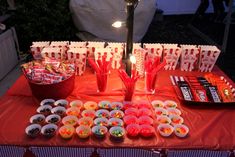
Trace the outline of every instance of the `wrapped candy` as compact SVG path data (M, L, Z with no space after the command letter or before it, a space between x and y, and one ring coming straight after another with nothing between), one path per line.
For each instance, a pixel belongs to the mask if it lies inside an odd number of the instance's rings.
M35 60L36 59L41 59L42 58L41 53L41 52L44 47L48 47L50 43L49 41L43 41L41 42L32 42L32 46L30 46L30 50Z
M195 69L196 69L197 65L198 65L199 55L199 48L198 48L194 45L181 45L181 71L191 71Z
M199 46L200 50L201 50L200 55L199 67L199 71L204 72L211 72L219 56L221 51L215 46Z
M175 70L178 63L179 58L181 54L181 49L176 45L178 44L163 44L163 59L167 60L166 61L165 70Z

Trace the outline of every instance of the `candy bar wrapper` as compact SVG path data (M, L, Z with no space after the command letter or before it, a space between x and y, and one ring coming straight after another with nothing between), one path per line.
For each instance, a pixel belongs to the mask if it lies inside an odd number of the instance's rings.
M181 49L176 45L178 44L163 44L163 59L167 60L166 61L165 70L175 70L178 63L179 58L181 54Z
M162 57L163 47L161 44L150 44L144 43L143 46L145 50L146 48L147 52L146 56L149 60L150 58L153 59L157 57L161 57L160 58Z
M85 72L86 68L87 48L70 48L67 53L68 56L68 60L74 63L75 65L76 71L76 75L79 75L80 76Z
M41 53L41 52L44 47L48 47L50 43L49 41L44 41L46 42L32 42L32 45L30 46L30 50L35 60L40 59L42 58Z
M88 41L87 50L87 57L95 58L94 57L94 53L97 47L98 48L104 48L105 44L105 42L94 42Z
M134 55L136 59L136 63L134 66L132 63L132 69L136 69L136 70L140 76L140 77L144 77L144 69L145 71L144 66L145 57L147 53L147 51L145 49L141 48L137 49L136 49L134 54L132 55Z
M108 48L110 48L111 49L112 59L111 65L112 69L119 69L121 67L123 55L124 53L124 43L108 43L107 49Z
M204 72L211 72L219 56L221 51L215 46L211 46L201 45L199 46L200 50L200 54L199 67L199 71Z
M45 58L50 57L48 58L60 59L58 60L63 59L64 59L64 54L61 48L57 47L47 47L43 49L41 53L42 57Z
M194 45L181 45L181 62L180 67L181 71L192 71L196 69L198 64L199 58L199 52L200 52L199 48L198 48Z
M87 44L87 42L79 42L75 41L77 42L73 41L74 42L71 41L69 45L69 48L86 48Z
M111 49L112 48L96 48L94 53L95 61L99 60L103 60L102 59L104 56L106 59L106 61L111 61L113 56Z

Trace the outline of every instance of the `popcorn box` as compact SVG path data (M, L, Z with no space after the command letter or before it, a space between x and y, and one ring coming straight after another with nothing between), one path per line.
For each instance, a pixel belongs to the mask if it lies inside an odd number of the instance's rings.
M71 41L69 45L69 48L86 48L87 44L87 42L83 42Z
M143 46L145 50L146 48L147 52L146 57L148 58L152 58L152 59L156 57L160 57L160 58L162 57L163 47L162 45L157 43L155 44L150 44L144 43Z
M67 56L68 60L69 60L75 64L76 71L76 75L80 75L79 76L83 74L85 72L86 66L86 60L87 52L87 48L70 48L67 52Z
M198 64L199 59L199 55L200 49L195 45L181 45L181 62L180 67L181 71L191 71L196 69Z
M30 50L34 58L34 59L38 60L36 59L41 59L42 58L41 53L42 49L45 47L49 46L50 42L48 41L44 41L42 42L32 42L32 45L30 46Z
M200 49L200 54L199 67L199 71L204 72L211 72L219 56L221 51L215 46L200 45L199 47Z
M98 60L102 60L102 57L105 57L106 59L106 61L111 61L113 56L111 52L111 48L96 48L94 54L95 60L97 61Z
M166 61L165 70L175 70L178 63L179 58L181 54L181 48L179 48L177 44L163 44L163 59L167 60Z
M112 59L111 65L112 69L119 69L121 67L123 55L124 53L124 43L108 43L107 49L108 48L110 48L111 49Z
M43 48L43 49L41 53L41 56L44 58L49 57L50 58L59 59L63 59L64 57L64 55L61 49L57 47L47 47Z
M137 52L138 51L142 49L141 44L142 43L133 43L133 47L132 54L136 54Z
M131 66L133 67L131 68L135 68L138 72L141 77L144 77L144 69L145 71L144 66L145 57L147 52L145 49L141 48L140 49L136 49L134 54L133 55L135 56L136 60L136 64Z
M94 53L97 47L98 48L104 48L105 44L105 42L94 42L88 41L87 50L87 57L92 57L93 58L94 57Z
M64 54L64 58L67 59L66 57L67 55L66 54L68 49L69 41L52 41L50 45L50 47L60 48L62 53Z

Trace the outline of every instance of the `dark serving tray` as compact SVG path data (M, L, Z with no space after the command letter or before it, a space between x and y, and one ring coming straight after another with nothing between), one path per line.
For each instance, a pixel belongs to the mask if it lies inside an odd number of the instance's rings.
M223 102L219 103L209 102L191 101L185 100L184 99L181 92L177 86L174 86L175 91L177 95L177 96L183 105L191 107L207 108L229 108L227 107L231 108L230 107L235 109L235 102Z

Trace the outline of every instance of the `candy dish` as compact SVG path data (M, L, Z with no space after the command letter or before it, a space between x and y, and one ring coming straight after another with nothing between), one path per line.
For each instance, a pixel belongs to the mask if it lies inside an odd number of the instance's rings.
M79 108L75 107L71 107L67 109L66 112L67 115L79 116L80 111Z
M113 126L115 127L111 127L109 130L110 136L113 140L117 140L118 141L123 139L125 134L125 129L121 127L117 126Z
M124 113L120 110L112 110L110 113L110 117L115 118L123 118L124 117Z
M138 114L139 118L141 116L152 116L152 111L150 109L146 108L141 108L138 110Z
M58 126L54 124L50 123L51 124L44 125L41 129L41 134L44 136L50 138L48 137L52 137L56 134L56 130L58 129Z
M154 136L155 132L155 129L150 125L143 124L145 125L140 125L140 130L139 134L144 137L150 137Z
M93 127L92 128L92 132L96 137L100 138L104 138L108 130L107 127L103 126L95 126Z
M151 102L151 103L154 109L155 108L160 108L158 107L162 108L166 105L165 104L163 101L159 100L155 100Z
M124 124L122 120L118 118L112 118L110 119L109 120L109 126L113 127L114 126L123 126Z
M98 126L104 126L108 127L109 123L109 120L106 118L97 118L94 120L94 124Z
M30 117L30 123L41 124L43 124L45 121L45 116L42 114L37 114Z
M177 103L174 101L170 100L166 100L165 102L164 100L165 108L176 108L177 107Z
M61 121L61 117L59 115L55 114L50 114L52 115L47 116L45 120L47 123L52 123L56 124L59 123L60 119Z
M41 125L37 124L32 124L28 126L27 126L25 130L25 132L28 136L33 138L37 137L40 133L41 129Z
M138 114L138 109L134 108L129 108L125 110L125 116L129 115L138 116L139 112Z
M80 109L80 111L83 107L83 102L80 100L75 100L71 102L70 101L70 105L69 103L70 107L76 107Z
M144 124L151 125L153 124L153 119L148 116L142 116L138 118L138 121L140 125Z
M40 106L47 105L53 106L55 102L55 100L53 99L45 99L40 102Z
M101 118L109 118L110 116L110 114L108 110L104 109L99 109L101 110L97 110L96 113L96 117Z
M172 125L181 124L184 122L184 119L181 117L177 115L170 115L169 118L171 119L171 123Z
M84 139L89 137L91 133L91 128L87 126L82 126L84 125L80 126L76 128L76 132L79 138L80 138Z
M61 117L65 116L66 114L66 109L64 107L58 106L56 107L55 107L51 109L51 113L59 115Z
M126 130L127 134L128 135L132 137L138 136L138 135L140 131L140 126L137 124L130 124L126 126Z
M73 134L74 136L75 128L73 126L69 125L65 125L61 127L60 126L59 132L60 136L65 139L69 139L72 138Z
M67 100L63 99L59 99L61 100L57 100L54 104L56 106L61 106L66 108L68 105L69 104Z
M62 119L62 123L65 125L70 125L74 126L77 125L78 121L78 118L75 116L69 115L71 116L67 116Z
M93 110L83 110L81 114L83 118L84 117L89 117L93 119L95 118L95 111Z
M111 109L114 110L119 110L123 109L123 104L120 102L112 102L110 106Z
M78 122L79 125L87 126L91 127L93 124L93 119L89 117L83 117L79 119Z
M99 107L98 106L96 102L92 101L86 101L88 102L84 103L84 105L83 105L85 109L86 109L89 110L87 109L95 110Z
M166 116L158 116L157 119L157 123L160 124L170 124L171 122L170 118Z
M181 111L179 109L175 108L168 108L167 111L168 111L168 115L176 115L180 116L181 115Z
M180 124L178 124L174 126L174 131L176 136L181 137L181 138L186 137L189 131L189 129L186 125Z
M111 104L110 101L102 101L98 103L98 107L102 109L110 109L111 108Z
M125 125L134 124L139 124L138 119L136 116L130 115L128 116L124 116L123 120L124 120Z
M51 112L52 106L48 105L45 105L38 107L36 111L38 111L36 112L42 114L46 116L50 114Z
M161 136L166 137L170 136L173 132L174 130L174 129L171 125L167 124L159 124L157 128L157 129Z
M162 108L155 108L155 112L156 116L167 116L168 115L168 111L166 109Z

